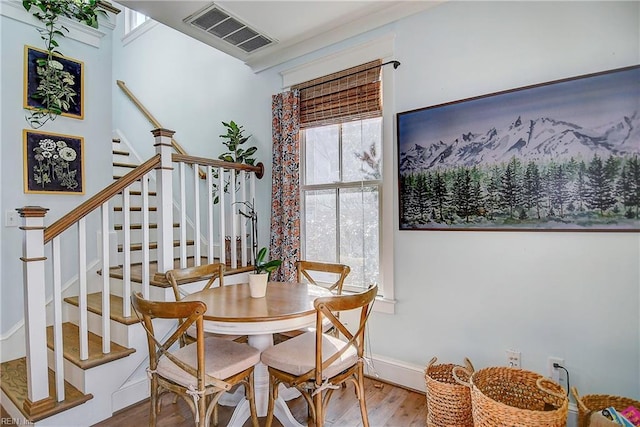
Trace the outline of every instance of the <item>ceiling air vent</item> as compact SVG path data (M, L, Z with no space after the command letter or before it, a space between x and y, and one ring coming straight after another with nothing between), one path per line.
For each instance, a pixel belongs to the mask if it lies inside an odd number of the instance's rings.
M214 3L212 6L185 19L186 23L195 27L209 34L243 50L248 53L253 52L274 42L273 40L253 29L238 19L232 16Z

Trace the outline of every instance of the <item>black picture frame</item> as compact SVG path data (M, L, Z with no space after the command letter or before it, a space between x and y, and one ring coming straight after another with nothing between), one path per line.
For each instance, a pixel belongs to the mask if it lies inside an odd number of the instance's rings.
M617 69L513 89L399 113L397 118L399 208L399 230L582 231L640 231L640 65Z
M49 132L36 131L23 129L23 138L24 180L24 192L39 194L72 194L81 195L85 193L84 155L84 138L80 136L75 136Z
M84 62L64 56L54 55L54 60L62 65L63 71L68 72L73 80L72 87L77 95L71 104L68 111L64 111L61 115L67 117L84 120ZM23 107L29 109L46 108L39 100L32 98L38 87L39 81L37 70L37 60L47 58L47 52L37 48L29 46L25 46L24 58L25 62L24 67L24 75Z

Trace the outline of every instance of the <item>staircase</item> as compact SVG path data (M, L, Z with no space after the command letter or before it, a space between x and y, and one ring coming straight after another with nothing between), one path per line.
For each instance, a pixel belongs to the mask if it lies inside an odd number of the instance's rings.
M44 226L46 209L28 206L21 210L25 233L25 287L29 290L25 301L26 357L2 363L0 375L2 405L13 418L40 425L60 426L91 425L109 417L116 411L146 398L149 390L146 374L147 346L145 333L129 303L131 292L138 291L153 300L173 300L173 294L163 272L171 269L218 261L226 262L229 275L251 271L247 257L238 257L236 247L248 248L245 225L235 219L234 206L236 202L254 200L255 178L262 175L261 167L252 167L170 153L172 132L158 129L154 133L158 154L142 164L131 155L127 145L115 138L113 142L113 173L114 183L51 225ZM214 167L220 180L234 178L239 173L243 186L213 205L211 194ZM168 333L175 327L173 323L159 320L156 327ZM62 256L62 248L78 262L69 269L67 258ZM92 245L86 242L96 235L99 252L92 254ZM229 236L231 259L227 259L224 248L225 237ZM50 246L51 257L43 257L45 246ZM53 295L51 301L44 300L47 294ZM174 196L173 187L180 188Z

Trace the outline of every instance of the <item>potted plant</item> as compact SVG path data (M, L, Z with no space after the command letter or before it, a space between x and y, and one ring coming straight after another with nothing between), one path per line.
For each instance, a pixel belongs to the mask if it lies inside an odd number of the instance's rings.
M267 260L267 248L264 247L259 250L255 260L254 272L249 274L249 281L251 297L256 298L264 297L266 293L266 289L270 276L270 274L280 266L282 262L281 260Z
M59 17L65 17L85 24L94 28L98 28L98 19L99 15L106 16L107 11L116 13L120 11L107 2L99 0L23 0L22 4L25 10L31 12L33 16L44 24L44 28L37 28L45 45L47 57L37 60L37 90L30 96L43 106L32 109L26 118L32 128L41 128L48 120L53 120L58 116L69 111L71 105L75 103L78 95L74 89L74 82L73 77L55 57L62 57L62 53L58 50L59 44L58 37L65 37L64 33L70 31L63 25L58 23Z
M223 126L227 129L227 133L219 135L222 140L222 144L226 146L228 151L219 155L218 159L228 162L244 164L255 166L256 159L252 156L257 152L257 147L253 146L245 149L242 147L252 135L245 136L243 126L236 124L233 120L228 123L222 122ZM218 184L214 182L213 186L214 198L214 203L218 203L219 199ZM229 187L228 179L224 184L223 192L227 192ZM218 179L218 172L214 169L213 174L214 178Z

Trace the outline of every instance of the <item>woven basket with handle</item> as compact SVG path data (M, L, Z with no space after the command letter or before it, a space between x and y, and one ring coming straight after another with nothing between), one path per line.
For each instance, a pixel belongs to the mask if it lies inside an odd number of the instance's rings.
M633 406L640 409L640 401L625 397L609 395L592 394L580 397L576 388L572 386L571 391L576 400L578 411L578 427L588 427L592 414L597 411L610 407L613 407L620 412L630 406Z
M426 394L428 411L427 420L427 427L434 427L456 426L465 427L473 427L473 421L471 409L471 400L469 388L456 380L453 374L453 368L458 367L463 368L462 366L453 364L436 364L437 358L433 357L425 369ZM467 382L474 370L473 366L467 357L465 360L465 366L459 375Z
M470 384L474 427L566 427L568 407L568 398L563 388L558 384L534 372L510 367L488 367L475 372L471 377Z

